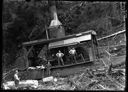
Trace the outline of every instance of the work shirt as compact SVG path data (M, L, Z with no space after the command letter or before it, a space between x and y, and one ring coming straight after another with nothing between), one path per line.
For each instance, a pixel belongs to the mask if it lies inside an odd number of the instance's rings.
M14 79L16 80L20 80L18 76L18 74L14 74Z
M61 52L59 52L55 55L59 58L61 58L65 55Z
M72 49L68 52L72 55L75 55L76 54L76 50L74 49Z

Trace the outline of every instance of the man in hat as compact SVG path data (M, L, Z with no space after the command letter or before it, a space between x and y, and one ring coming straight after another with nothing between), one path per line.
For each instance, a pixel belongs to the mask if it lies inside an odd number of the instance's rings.
M62 65L64 65L64 63L62 58L64 55L59 49L59 51L56 55L56 57L57 55L59 66L61 61Z

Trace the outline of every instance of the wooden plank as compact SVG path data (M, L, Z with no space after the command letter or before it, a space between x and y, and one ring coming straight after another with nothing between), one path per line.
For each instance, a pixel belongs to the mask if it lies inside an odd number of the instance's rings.
M87 34L89 35L84 35L79 37L75 37L64 40L53 42L49 44L49 48L55 48L65 46L71 45L79 43L83 41L91 40L91 34Z
M47 39L49 39L48 32L47 28L46 30L46 25L45 27Z
M89 55L90 61L94 61L93 56L92 48L87 49L89 50Z
M92 50L93 62L96 58L96 57L94 45L94 38L92 34L92 37L91 44Z

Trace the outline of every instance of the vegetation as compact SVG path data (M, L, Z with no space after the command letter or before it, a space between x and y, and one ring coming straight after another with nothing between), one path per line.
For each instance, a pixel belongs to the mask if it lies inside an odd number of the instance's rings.
M45 33L46 27L48 27L50 24L51 19L49 11L49 7L50 3L49 1L37 0L4 0L3 3L2 19L3 35L3 64L6 66L10 64L14 64L14 63L16 59L19 55L20 46L22 42L38 39L45 39L46 37ZM116 30L113 29L120 25L124 22L125 8L125 3L123 2L97 2L77 1L56 1L56 5L59 19L62 23L65 29L67 35L70 34L76 33L89 30L95 30L97 33L99 38L100 37L106 35Z

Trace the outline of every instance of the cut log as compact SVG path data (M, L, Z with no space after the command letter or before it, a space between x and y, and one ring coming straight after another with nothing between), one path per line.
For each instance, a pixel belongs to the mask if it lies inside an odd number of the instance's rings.
M48 77L44 78L43 77L43 82L51 82L49 81L53 82L54 80L53 76Z
M24 80L26 81L22 81L19 83L19 87L25 87L29 86L35 88L39 87L38 86L38 81L36 80Z
M20 81L18 87L19 88L29 87L36 88L38 87L38 81L36 80L23 80L25 81ZM15 89L15 85L14 81L9 81L5 83L3 83L4 87L4 89Z

